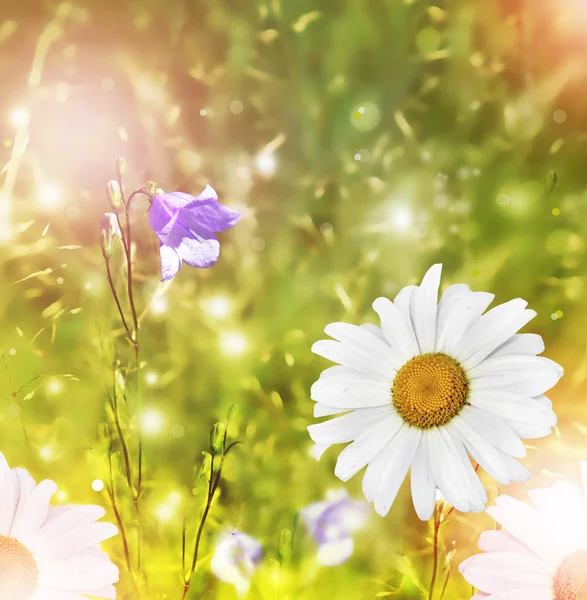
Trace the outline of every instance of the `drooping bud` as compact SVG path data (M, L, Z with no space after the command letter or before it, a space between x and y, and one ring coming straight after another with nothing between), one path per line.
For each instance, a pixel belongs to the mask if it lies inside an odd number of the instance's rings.
M111 206L113 210L117 211L121 204L121 191L119 183L114 180L110 180L107 185L107 195Z
M220 422L215 423L210 432L210 442L211 450L214 454L218 454L222 455L224 450L225 435L226 429L224 424Z
M124 157L118 157L116 162L116 166L115 167L118 178L121 178L122 176L126 171L126 162Z
M121 235L116 216L112 213L105 213L101 220L101 244L102 252L105 258L109 259L111 256L116 243L116 239Z
M158 189L156 183L153 181L149 180L141 186L141 190L151 198L157 195L158 195Z

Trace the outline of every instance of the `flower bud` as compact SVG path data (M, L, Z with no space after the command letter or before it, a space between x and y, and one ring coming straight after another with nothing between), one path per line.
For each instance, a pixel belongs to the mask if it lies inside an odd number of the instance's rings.
M149 180L149 181L145 182L141 187L141 190L150 197L154 197L158 194L157 190L158 190L157 186L155 182Z
M101 246L103 255L108 260L111 256L116 242L116 238L120 236L120 231L116 217L113 213L105 213L101 220Z
M126 162L124 157L118 157L115 165L116 171L118 178L121 178L122 176L126 171Z
M280 532L278 540L278 555L280 563L284 564L288 564L291 558L292 538L292 533L289 529L285 529Z
M558 183L558 173L554 170L550 170L547 177L547 194L549 194L553 192Z
M226 430L224 424L220 422L215 423L210 432L210 444L212 453L217 454L222 454L224 449L225 435Z
M107 183L107 193L110 204L113 210L117 211L121 204L121 191L119 183L116 181L112 180Z
M228 416L227 419L230 423L233 419L238 413L239 409L239 405L237 404L232 404L229 408L228 412Z

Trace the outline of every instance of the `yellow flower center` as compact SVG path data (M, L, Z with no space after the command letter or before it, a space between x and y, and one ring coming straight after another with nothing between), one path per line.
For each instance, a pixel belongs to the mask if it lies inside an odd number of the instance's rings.
M15 539L0 535L0 600L29 600L37 588L38 578L38 572L36 562L32 554L25 546Z
M409 425L422 429L426 429L447 424L453 417L457 415L466 403L468 392L468 381L463 369L456 360L442 353L429 353L414 357L401 367L396 376L392 388L392 398L394 406L399 414Z
M553 580L553 590L554 600L587 600L587 550L581 550L573 553L566 557L557 568Z

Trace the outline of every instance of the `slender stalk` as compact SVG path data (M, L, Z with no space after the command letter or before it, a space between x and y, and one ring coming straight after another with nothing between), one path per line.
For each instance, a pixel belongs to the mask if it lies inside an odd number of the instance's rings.
M185 578L182 600L185 600L189 591L192 579L196 569L202 535L213 500L216 491L219 483L225 458L225 454L223 454L216 476L214 476L214 455L212 458L210 470L210 479L208 487L208 494L205 508L202 514L196 536L195 541L192 563L190 571Z
M120 316L123 325L129 337L132 342L132 334L130 330L126 321L118 295L116 291L112 276L110 265L110 260L105 254L104 256L106 267L107 275L107 279Z
M133 490L132 477L132 473L130 461L130 453L123 433L118 410L118 403L116 387L116 382L113 380L113 395L111 403L111 407L117 432L122 448L125 467L125 473L127 482L131 491ZM115 371L113 367L113 378L115 378Z
M445 595L446 590L452 571L452 564L448 567L447 572L441 592L439 600L443 600Z
M443 503L437 503L434 514L433 552L433 569L429 591L428 600L433 600L434 592L438 569L439 547L439 533Z

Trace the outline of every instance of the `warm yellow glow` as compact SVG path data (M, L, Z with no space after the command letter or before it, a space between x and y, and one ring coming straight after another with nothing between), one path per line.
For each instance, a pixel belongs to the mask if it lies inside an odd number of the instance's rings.
M37 191L37 201L40 206L46 209L54 209L61 206L63 198L63 194L60 187L52 183L43 183L38 186Z
M13 109L10 115L10 120L12 124L16 127L25 127L29 124L30 120L30 113L26 108L18 107Z
M101 479L97 479L92 482L91 486L94 491L99 492L103 491L104 487L104 483Z
M202 300L201 305L206 314L209 316L219 320L227 318L232 311L232 302L228 297L221 295L217 295L212 297Z
M247 350L248 346L247 340L242 333L236 331L221 333L220 340L220 348L225 355L231 357L237 357L243 354Z
M145 409L140 417L140 427L144 434L151 435L155 435L161 432L164 424L164 417L161 412L153 408Z
M255 166L257 170L260 174L268 177L274 174L276 170L277 166L277 162L274 154L267 151L262 151L255 159Z

